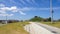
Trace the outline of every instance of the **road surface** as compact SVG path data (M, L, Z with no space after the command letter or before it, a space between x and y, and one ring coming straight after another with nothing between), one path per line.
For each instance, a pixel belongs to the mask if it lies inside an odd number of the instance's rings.
M52 27L54 26L49 26L45 24L34 22L35 23L38 25L42 26L43 27L56 34L60 34L60 28Z
M29 22L32 24L27 25L24 27L26 31L27 31L31 34L56 34L52 32L41 26L33 22Z

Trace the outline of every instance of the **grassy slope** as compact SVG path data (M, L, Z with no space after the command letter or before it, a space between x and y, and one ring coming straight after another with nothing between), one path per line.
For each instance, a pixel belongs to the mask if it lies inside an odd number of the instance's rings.
M23 24L26 25L24 24L29 24L25 22L23 23L12 23L2 26L0 26L0 34L28 34L28 32L26 32L23 28Z
M60 28L60 22L56 22L53 24L50 23L52 22L42 22L42 23L49 25Z

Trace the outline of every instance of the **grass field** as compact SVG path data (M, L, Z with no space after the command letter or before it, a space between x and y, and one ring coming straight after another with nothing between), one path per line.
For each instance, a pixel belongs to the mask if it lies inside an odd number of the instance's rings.
M20 23L22 22L18 22L16 23L11 23L6 25L0 26L0 34L30 34L24 30L23 26L30 23L26 22L24 22Z
M49 25L60 28L60 22L54 22L54 24L53 24L50 22L43 22L41 23Z

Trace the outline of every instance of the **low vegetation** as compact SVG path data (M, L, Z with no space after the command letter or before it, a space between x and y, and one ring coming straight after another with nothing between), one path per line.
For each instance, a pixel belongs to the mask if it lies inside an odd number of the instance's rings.
M50 22L42 22L43 24L47 24L48 25L60 28L60 22L54 22L53 24Z
M38 16L34 16L34 17L30 19L30 21L37 22L41 22L42 21L46 22L47 21L51 21L51 17L47 18L43 18Z
M41 22L41 23L53 26L60 28L60 19L56 20L52 20L55 22L51 23L51 17L47 18L43 18L38 16L34 16L34 17L30 19L30 21L37 22Z
M0 34L29 34L29 33L25 31L23 27L27 24L30 24L27 22L19 22L15 23L11 23L1 26L0 27Z

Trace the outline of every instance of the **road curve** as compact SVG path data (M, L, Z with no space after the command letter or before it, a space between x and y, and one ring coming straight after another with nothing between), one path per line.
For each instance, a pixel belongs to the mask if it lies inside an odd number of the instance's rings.
M45 24L34 22L35 23L38 25L43 27L56 34L60 34L60 28L58 28L51 26Z
M24 27L26 31L27 31L31 34L55 34L50 31L41 26L37 25L36 23L30 22L32 24L27 25Z

